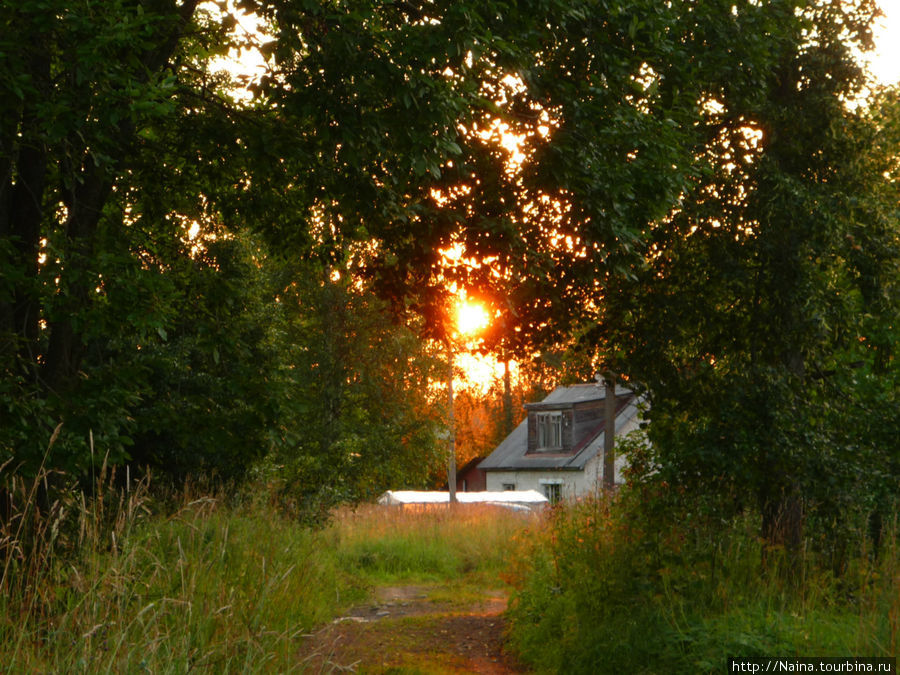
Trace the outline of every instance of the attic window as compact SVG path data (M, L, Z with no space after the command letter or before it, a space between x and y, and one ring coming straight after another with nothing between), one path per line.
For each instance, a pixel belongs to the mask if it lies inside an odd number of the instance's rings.
M558 450L563 448L563 416L561 412L547 412L545 413L537 413L535 417L537 428L537 446L539 450Z

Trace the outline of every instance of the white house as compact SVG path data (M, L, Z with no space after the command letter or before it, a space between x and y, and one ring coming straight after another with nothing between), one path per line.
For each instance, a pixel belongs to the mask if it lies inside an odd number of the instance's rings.
M605 427L604 413L605 390L594 384L580 384L556 389L541 402L526 404L527 418L485 459L477 467L486 473L486 490L491 491L514 490L537 490L552 502L578 497L596 491L602 479ZM640 420L637 397L628 389L616 387L615 434L620 437L639 427ZM625 458L617 456L615 478L617 484L622 482L621 472L625 465Z

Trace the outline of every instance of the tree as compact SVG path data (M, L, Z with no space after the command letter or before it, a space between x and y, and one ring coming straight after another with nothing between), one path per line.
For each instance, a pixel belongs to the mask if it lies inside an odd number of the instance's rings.
M422 286L449 277L493 300L505 333L495 344L522 347L571 338L595 352L595 363L650 393L658 463L677 481L760 509L765 537L797 545L805 509L823 512L840 503L864 504L870 485L847 480L846 491L828 491L817 478L825 472L853 473L852 443L837 422L848 409L842 400L865 400L858 384L848 393L843 375L859 361L884 368L891 349L883 331L897 313L885 300L897 277L896 187L884 178L894 152L878 146L876 131L886 123L850 106L867 83L853 50L871 48L870 23L877 10L873 2L715 2L671 4L636 0L540 6L532 33L519 45L529 60L507 60L524 85L507 87L497 106L475 120L499 119L526 129L527 161L520 176L504 174L500 153L467 135L435 202L447 232L436 239L445 245L458 240L475 260L429 278L438 263L403 252Z
M48 464L82 472L91 460L90 439L110 453L110 462L125 461L134 438L150 439L154 427L136 428L135 409L154 410L162 383L180 381L176 345L166 343L171 332L181 350L192 329L177 313L198 300L200 317L231 309L216 295L229 287L228 274L246 264L245 253L234 257L220 240L206 259L193 258L186 236L191 227L223 240L251 231L300 258L342 265L354 241L362 252L388 240L400 251L402 241L391 228L394 223L416 218L417 198L445 160L459 152L457 126L479 99L481 60L471 69L466 54L491 40L482 13L468 6L441 8L441 22L424 17L427 7L360 2L312 4L286 1L238 3L268 21L274 40L263 45L272 70L250 85L259 98L250 106L229 99L229 77L212 70L211 58L243 43L230 32L236 17L192 1L121 2L6 2L0 5L2 109L0 113L0 271L0 391L9 414L0 443L27 472L38 469L53 429L60 428ZM197 341L222 356L253 359L252 353L231 353L227 335ZM203 299L193 296L186 277L208 281ZM254 411L257 426L269 413ZM134 358L139 351L156 359Z
M128 460L137 467L155 467L176 484L191 479L241 480L250 469L278 445L279 439L272 433L283 417L283 407L290 385L281 376L289 346L284 343L287 311L276 299L284 288L283 268L267 260L266 250L246 232L223 239L185 241L194 251L172 259L164 277L172 287L169 311L173 316L165 322L164 336L137 344L127 341L114 351L108 346L109 359L119 371L130 362L139 398L128 411L132 420Z
M107 287L122 263L114 229L126 234L128 179L132 156L141 152L155 125L178 111L188 69L195 62L183 39L196 11L196 0L180 3L86 2L74 7L64 2L4 2L0 8L0 24L4 25L0 77L3 127L0 131L0 265L0 355L2 359L2 390L11 414L4 426L3 448L33 470L40 461L52 428L61 420L67 420L50 465L83 467L88 443L87 427L97 429L116 460L121 456L128 408L138 393L126 384L128 375L92 358L100 344L111 337ZM162 323L159 314L138 318L138 331ZM195 46L214 46L220 33L191 42ZM143 276L132 264L128 272Z
M437 436L443 425L430 383L440 379L441 364L411 329L392 322L386 305L345 271L313 263L313 269L294 276L279 298L285 320L279 340L290 346L282 355L282 363L274 378L278 380L280 393L278 424L271 429L274 446L267 465L286 497L297 500L304 513L313 516L339 502L374 498L386 489L427 487L444 464L444 445Z
M9 415L0 444L19 463L40 466L52 431L63 425L47 462L78 472L89 466L91 437L118 463L131 454L189 471L199 466L241 475L256 457L274 449L307 483L361 496L378 482L364 479L383 466L411 466L413 437L430 449L429 419L411 382L392 397L382 384L393 368L426 374L424 353L400 327L379 328L385 299L425 337L444 337L443 313L453 284L488 302L496 317L483 345L507 358L562 345L581 349L593 366L619 373L651 394L659 463L681 481L718 485L756 503L773 538L778 517L809 498L824 499L811 477L862 444L876 456L876 436L839 433L840 405L818 414L850 369L882 383L893 377L893 305L887 292L896 281L895 185L883 178L892 161L873 131L895 122L846 105L866 82L850 47L868 45L873 2L745 1L662 3L652 0L509 3L240 0L238 8L258 13L267 29L257 40L270 65L250 86L253 103L231 100L228 75L214 72L210 58L246 43L229 32L236 17L189 0L38 2L0 4L0 298L0 397ZM501 123L520 134L527 162L512 172L503 149L481 133ZM212 423L203 437L191 438L177 407L189 406ZM388 420L377 406L391 399L401 418ZM457 243L465 253L451 266L443 252ZM894 401L883 384L867 405ZM373 364L363 364L361 344L376 346ZM382 429L388 445L353 430ZM294 419L304 419L317 433L297 434ZM241 435L254 440L246 458L237 446ZM339 427L331 436L312 424L318 419ZM231 450L219 464L213 439ZM158 451L164 442L183 454Z
M896 189L883 178L890 159L876 143L875 128L865 109L852 110L846 103L859 95L866 80L850 48L869 45L872 3L766 3L708 3L668 16L669 31L656 31L658 13L636 13L631 24L622 16L620 36L632 25L633 38L647 37L652 50L622 48L635 59L622 72L640 91L613 90L606 72L596 72L597 95L580 94L564 99L561 132L573 127L554 149L577 208L606 259L597 268L603 283L595 326L585 334L602 343L603 360L648 390L651 400L651 431L661 475L699 492L717 494L731 508L752 505L762 513L764 537L797 547L806 516L851 503L864 508L871 486L854 479L865 463L885 464L868 453L856 456L841 421L865 395L847 372L885 354L866 314L874 310L884 319L896 313L879 299L896 282ZM617 134L604 125L611 119L628 129ZM882 348L859 349L875 339ZM585 58L577 64L610 64Z

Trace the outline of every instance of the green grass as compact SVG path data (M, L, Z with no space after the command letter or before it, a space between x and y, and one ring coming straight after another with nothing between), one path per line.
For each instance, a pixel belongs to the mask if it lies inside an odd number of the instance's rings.
M187 505L168 520L147 519L110 550L95 548L82 551L73 560L60 561L34 582L43 586L39 611L18 602L26 589L5 600L2 615L8 619L0 630L0 659L14 670L60 670L132 672L182 672L196 668L218 672L266 670L271 663L289 660L299 635L331 617L345 605L362 597L362 590L338 570L330 551L321 549L314 533L279 519L256 514L227 513L211 502Z
M868 554L863 536L855 535L859 548L838 577L811 553L803 556L800 578L787 581L779 571L783 551L764 550L755 534L759 524L751 517L710 528L677 519L662 530L630 506L591 501L553 511L551 518L531 518L481 505L417 510L370 506L337 510L326 527L314 530L280 514L261 491L244 501L209 497L153 501L142 484L125 493L105 488L101 479L92 496L65 490L54 504L38 504L33 487L15 486L12 517L0 526L0 663L9 672L303 672L305 636L354 605L368 600L375 586L422 583L431 601L444 605L472 603L507 579L516 588L509 613L511 643L522 658L540 672L721 672L728 656L781 655L895 655L900 625L900 555L895 537L888 536L878 559Z
M282 516L262 498L247 500L240 506L226 506L226 500L213 498L183 499L180 508L156 508L143 488L125 494L107 489L91 498L72 492L50 509L38 510L28 498L35 492L19 486L15 503L22 505L0 532L0 663L10 672L303 672L303 636L368 597L373 586L385 583L456 579L462 592L485 583L495 587L512 539L527 523L520 516L483 508L415 513L382 506L339 510L326 528L314 530Z
M808 548L788 575L785 551L775 548L765 549L756 535L759 523L751 515L728 523L693 523L675 518L658 527L631 504L591 501L557 510L541 532L535 532L520 555L513 579L516 588L510 608L511 642L522 659L540 672L724 673L728 657L773 656L890 656L897 653L900 610L900 561L895 537L889 537L878 558L869 554L863 534L846 533L856 544L857 552L838 576L827 563Z

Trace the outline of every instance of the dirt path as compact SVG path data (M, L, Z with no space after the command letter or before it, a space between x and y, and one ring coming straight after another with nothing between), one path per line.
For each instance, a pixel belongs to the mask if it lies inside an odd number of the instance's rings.
M358 607L308 638L304 651L311 671L323 673L351 672L366 673L477 673L495 675L526 672L502 648L504 625L502 613L506 607L507 598L504 591L489 590L475 598L459 599L445 586L405 585L377 589L375 603Z

